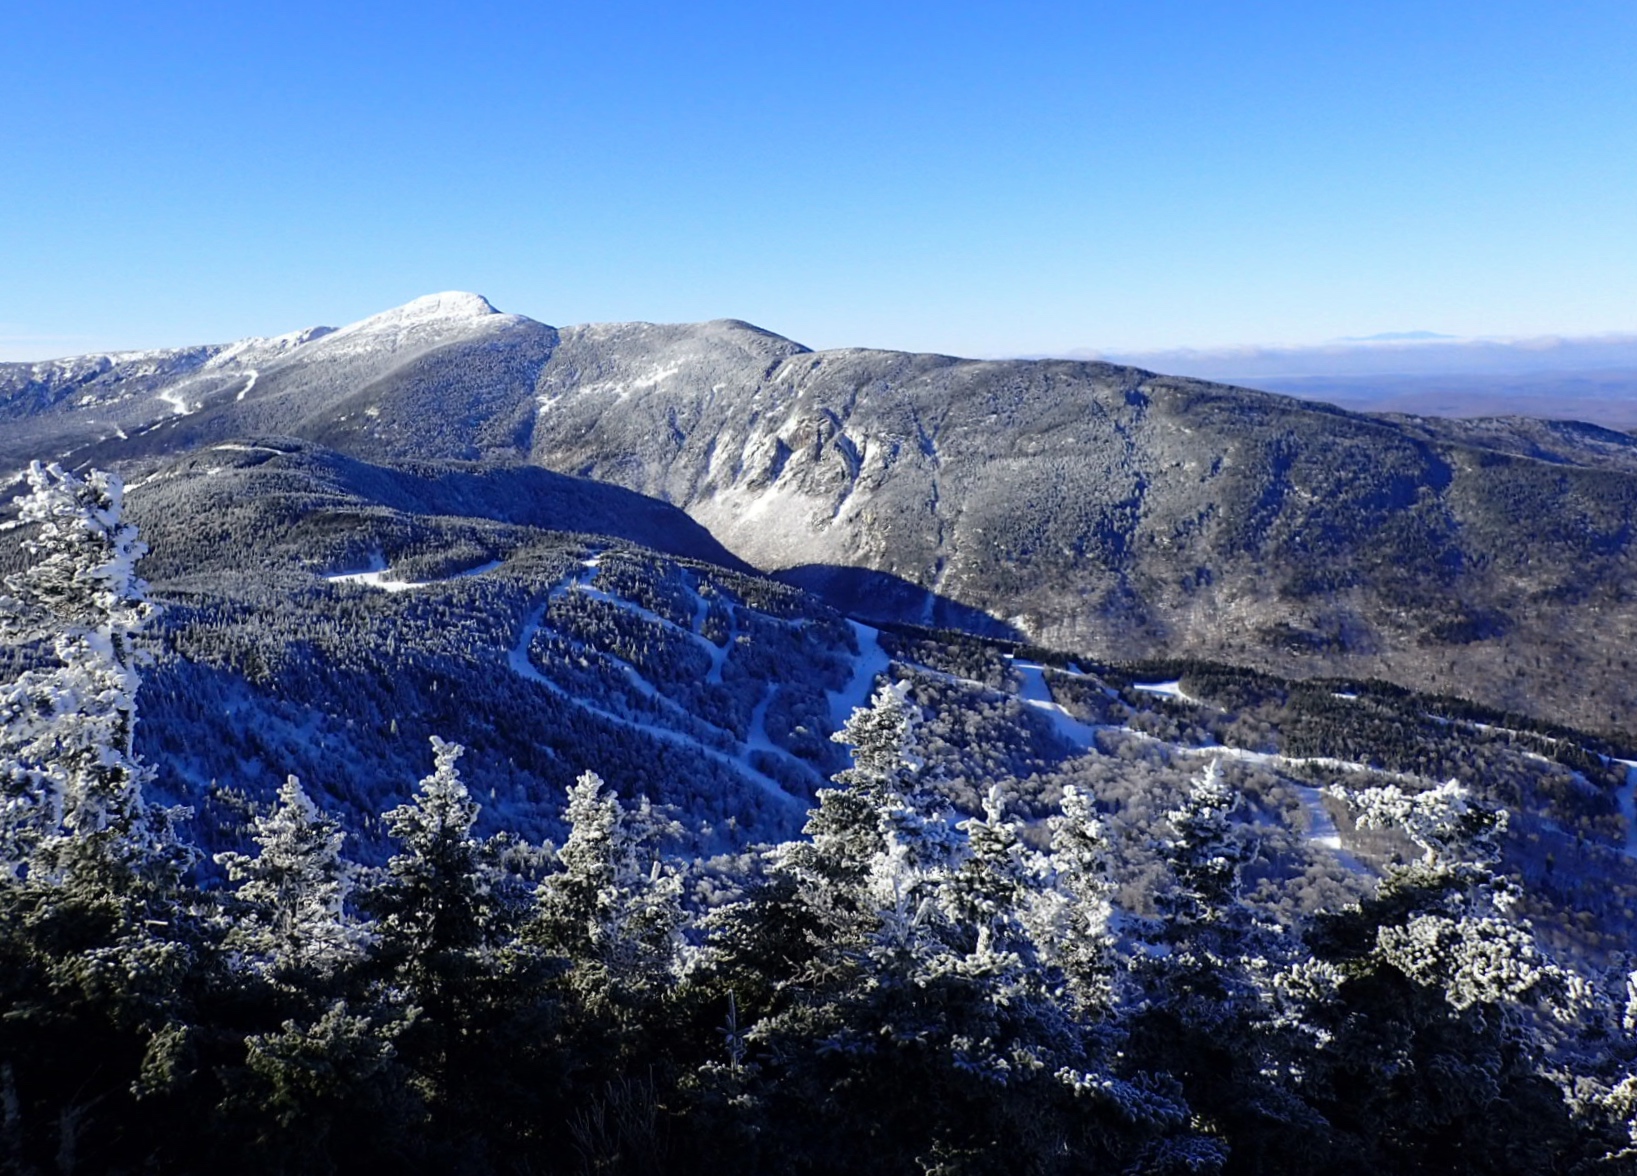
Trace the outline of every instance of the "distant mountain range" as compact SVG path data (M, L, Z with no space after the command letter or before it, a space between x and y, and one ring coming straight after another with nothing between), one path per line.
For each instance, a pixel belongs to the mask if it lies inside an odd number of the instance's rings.
M444 293L351 325L224 345L0 366L0 481L36 456L122 468L133 481L161 473L180 455L277 436L371 462L466 461L513 483L468 508L489 519L540 492L512 469L525 465L605 483L679 509L675 523L745 562L864 620L960 628L1112 659L1199 656L1286 673L1376 677L1600 731L1629 726L1637 695L1625 654L1637 632L1633 518L1637 505L1637 437L1589 425L1522 419L1463 420L1370 416L1272 394L1087 360L981 361L853 349L817 352L743 322L551 326L497 311L478 295ZM529 525L590 530L576 509Z
M1336 340L1330 343L1304 346L1256 346L1213 348L1182 348L1142 352L1070 352L1066 357L1118 362L1203 378L1250 380L1281 378L1392 376L1517 376L1525 374L1637 369L1637 333L1576 337L1549 336L1517 339L1462 338L1429 331L1405 331Z
M1230 381L1261 389L1332 403L1355 411L1409 413L1456 417L1515 415L1586 421L1621 430L1637 429L1637 334L1571 338L1550 337L1515 340L1465 339L1424 331L1389 333L1310 347L1255 347L1110 354L1070 354L1076 358L1102 359L1206 379Z

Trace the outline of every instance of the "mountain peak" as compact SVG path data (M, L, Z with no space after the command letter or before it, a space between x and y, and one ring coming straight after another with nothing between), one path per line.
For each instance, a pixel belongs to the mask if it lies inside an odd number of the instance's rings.
M475 318L501 314L483 295L461 291L447 291L422 296L400 306L372 317L376 319L394 318L405 321L424 319Z
M467 335L473 331L484 332L507 324L529 321L499 311L483 296L471 292L451 291L422 296L404 304L342 327L325 340L326 347L350 350L367 340L372 348L383 340L397 340L395 347L411 341L426 342L432 339Z

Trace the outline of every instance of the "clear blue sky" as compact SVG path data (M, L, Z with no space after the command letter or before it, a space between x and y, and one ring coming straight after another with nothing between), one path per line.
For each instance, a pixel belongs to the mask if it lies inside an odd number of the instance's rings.
M816 346L858 344L986 355L1327 339L1411 328L1485 336L1637 330L1637 7L1630 0L1524 3L1495 0L1045 3L575 3L93 3L10 0L1 6L0 358L210 341L348 321L439 289L468 289L542 321L748 319Z

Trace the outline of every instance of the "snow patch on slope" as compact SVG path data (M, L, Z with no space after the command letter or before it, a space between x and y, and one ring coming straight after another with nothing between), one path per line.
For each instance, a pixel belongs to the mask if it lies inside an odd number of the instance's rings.
M1153 683L1132 683L1133 689L1146 693L1172 698L1189 703L1197 703L1198 701L1181 690L1180 680L1176 680Z
M839 730L851 716L855 709L867 707L877 678L887 672L891 659L879 642L880 630L849 619L857 640L860 652L854 663L853 675L846 686L839 692L829 692L833 725Z
M503 566L503 561L492 561L439 580L415 582L388 578L389 569L383 559L378 555L372 559L370 568L357 572L327 575L322 578L330 583L357 584L392 593L430 587L460 579L479 576ZM280 451L267 450L276 453Z
M1072 744L1084 748L1095 747L1097 729L1073 717L1054 699L1044 675L1045 667L1037 663L1012 660L1011 665L1021 676L1022 686L1018 696L1021 701L1046 716L1061 735Z
M1623 852L1629 857L1637 860L1637 761L1623 760L1614 760L1627 768L1626 781L1616 792L1616 800L1620 811L1626 823L1626 841Z

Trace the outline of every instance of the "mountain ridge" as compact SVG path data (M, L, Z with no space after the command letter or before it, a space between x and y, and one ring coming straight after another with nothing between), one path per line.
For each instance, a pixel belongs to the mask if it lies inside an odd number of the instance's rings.
M431 295L335 331L300 333L260 367L255 346L226 345L168 369L152 360L50 383L0 364L0 409L17 423L0 442L5 466L47 453L138 472L171 455L257 435L297 436L370 461L459 460L531 465L608 482L681 508L738 557L870 619L957 627L1031 639L1112 659L1193 655L1297 675L1369 675L1589 728L1616 730L1637 703L1632 682L1608 649L1637 635L1637 604L1631 592L1637 439L1565 423L1365 415L1293 398L1098 362L977 360L866 349L816 350L738 319L695 324L599 323L558 328L497 310L477 294ZM196 370L239 347L201 379Z

